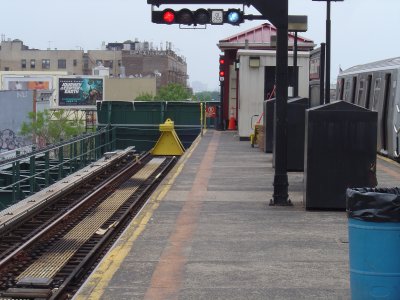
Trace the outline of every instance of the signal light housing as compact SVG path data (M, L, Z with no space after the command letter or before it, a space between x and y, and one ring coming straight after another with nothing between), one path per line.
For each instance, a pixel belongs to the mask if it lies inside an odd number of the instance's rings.
M222 82L223 82L226 74L226 61L224 56L222 55L220 55L219 62L219 81Z
M230 9L226 11L223 10L207 9L202 8L192 11L186 8L176 11L172 9L168 8L162 11L156 11L152 10L152 23L172 25L170 24L195 25L204 25L208 24L221 25L224 23L227 23L233 25L238 25L244 22L244 16L243 12L239 9Z

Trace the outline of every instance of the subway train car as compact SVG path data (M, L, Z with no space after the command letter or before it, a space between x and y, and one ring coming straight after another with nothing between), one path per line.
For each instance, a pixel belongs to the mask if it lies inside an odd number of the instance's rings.
M378 126L377 149L378 153L399 161L399 149L400 113L400 57L388 59L362 65L358 65L341 72L338 77L336 96L336 100L343 100L366 108L378 112Z

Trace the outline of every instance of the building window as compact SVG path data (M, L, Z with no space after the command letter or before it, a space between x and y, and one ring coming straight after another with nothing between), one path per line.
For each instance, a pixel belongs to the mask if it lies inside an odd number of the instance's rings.
M103 65L103 61L101 60L96 60L96 65L99 66Z
M88 73L89 71L89 57L86 55L84 55L83 58L83 68L84 74Z
M59 59L58 62L58 69L66 69L66 60L64 59Z
M42 62L42 69L50 69L50 59L43 59Z
M76 67L77 65L77 59L74 59L73 62L73 66Z
M30 67L31 69L35 69L35 65L36 65L35 59L31 59L30 63Z
M26 69L26 59L22 59L21 62L21 67L22 69Z
M5 67L4 69L5 71L9 71L11 69L9 67Z

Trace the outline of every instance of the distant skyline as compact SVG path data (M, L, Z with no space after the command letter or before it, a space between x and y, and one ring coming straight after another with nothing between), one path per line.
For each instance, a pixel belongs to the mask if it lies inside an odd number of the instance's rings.
M14 0L2 2L2 17L0 21L0 33L11 39L19 39L32 48L45 49L49 48L94 50L101 48L102 42L122 42L128 39L153 42L155 46L168 42L172 42L174 49L178 54L186 57L188 65L189 83L198 82L206 86L208 90L216 90L218 86L218 41L264 23L260 21L248 21L240 26L208 26L206 30L180 30L177 25L159 25L151 23L151 9L146 0L87 0L83 1L73 0L64 1L36 0ZM400 24L398 13L400 9L400 0L344 0L344 2L332 2L332 59L331 82L335 82L340 67L345 69L355 65L400 56L399 43L395 30ZM300 34L312 40L318 45L325 40L326 3L312 0L289 0L289 14L308 15L308 32ZM253 9L249 9L248 13L256 13Z

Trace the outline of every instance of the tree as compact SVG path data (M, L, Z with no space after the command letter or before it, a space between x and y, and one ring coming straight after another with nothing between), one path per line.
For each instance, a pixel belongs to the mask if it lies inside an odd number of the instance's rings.
M141 94L137 97L136 97L135 101L152 101L154 100L154 96L152 94L148 93L143 93Z
M54 111L51 114L47 109L42 112L31 112L28 114L29 122L23 122L20 133L25 136L29 136L35 139L36 144L40 147L43 147L47 144L51 144L59 141L62 139L69 139L85 131L84 130L83 121L78 119L76 116L71 118L65 110Z
M220 93L217 91L203 91L194 94L193 99L196 101L219 101L220 99Z
M154 100L159 101L184 101L190 99L191 99L192 95L186 87L180 84L172 83L167 85L160 88L157 94L154 98Z

